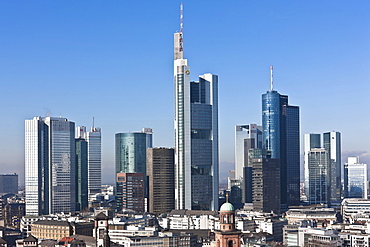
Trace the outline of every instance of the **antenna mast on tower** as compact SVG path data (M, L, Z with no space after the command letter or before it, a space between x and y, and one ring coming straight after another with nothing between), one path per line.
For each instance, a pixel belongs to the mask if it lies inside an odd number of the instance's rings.
M183 23L184 25L183 20L183 3L181 3L180 6L180 31L182 34L183 30Z
M270 91L273 91L273 67L271 64L270 69Z

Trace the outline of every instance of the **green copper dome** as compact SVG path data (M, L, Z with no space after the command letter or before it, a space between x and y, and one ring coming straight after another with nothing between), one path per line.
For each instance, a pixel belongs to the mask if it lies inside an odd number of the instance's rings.
M220 211L234 211L234 207L231 203L227 202L223 204L222 204L220 208Z

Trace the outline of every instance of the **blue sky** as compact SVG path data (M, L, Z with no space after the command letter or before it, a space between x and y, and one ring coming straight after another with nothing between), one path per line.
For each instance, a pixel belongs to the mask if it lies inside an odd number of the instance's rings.
M154 132L154 146L174 146L173 123L174 112L173 79L173 33L179 29L179 1L35 1L0 1L0 115L0 173L18 172L23 180L24 160L24 119L50 114L65 117L79 125L91 126L93 116L96 126L102 127L103 143L103 182L112 182L114 169L114 133L139 130L143 127L152 127ZM269 66L274 65L275 90L288 95L290 104L301 106L301 135L312 132L319 133L334 130L341 132L343 157L350 155L360 155L360 160L369 163L370 89L370 2L365 0L347 1L252 1L190 0L184 2L184 51L192 70L193 79L197 80L197 75L210 72L219 75L220 170L222 179L227 176L227 170L232 169L234 160L234 124L261 123L261 96L269 87Z

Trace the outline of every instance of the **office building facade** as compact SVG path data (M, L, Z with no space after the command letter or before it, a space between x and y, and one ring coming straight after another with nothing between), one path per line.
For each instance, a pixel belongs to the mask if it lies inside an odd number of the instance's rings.
M147 151L147 165L146 170L148 178L148 200L149 212L156 214L167 213L174 209L175 209L175 200L174 159L174 148L148 148Z
M252 176L252 182L253 192L252 196L253 204L253 209L257 211L266 212L270 212L279 213L280 211L281 198L280 189L280 160L275 158L271 158L270 152L263 149L249 149L249 155L250 159L249 162L253 169Z
M143 132L131 132L129 133L117 133L115 136L115 149L116 165L116 173L142 173L146 183L146 152L147 146L152 146L152 143L147 143L147 140L151 141L153 139L147 137L147 133ZM123 196L118 189L119 185L117 181L117 192L116 196L117 204L117 208L120 210L123 206L123 201L126 200ZM145 192L146 195L146 189Z
M319 134L315 134L311 133L309 134L304 134L304 178L305 194L307 195L309 194L308 190L309 186L309 170L308 155L311 150L312 149L317 148L321 148L321 135Z
M328 153L326 149L320 148L312 148L308 153L308 164L309 174L308 183L309 185L307 197L309 204L325 204L330 205L330 167L328 163Z
M119 202L117 198L117 208L120 210L132 210L138 213L145 213L145 177L144 173L116 173L117 190L117 197L119 196L120 200Z
M327 150L328 154L328 163L330 171L330 204L339 206L341 201L342 190L341 177L341 136L339 132L331 131L333 132L327 132L323 134L323 147Z
M89 202L96 194L101 192L101 128L93 127L91 129L88 133L85 126L80 126L76 128L76 132L77 138L82 138L86 140L87 144L87 148L88 156L87 155L88 163L88 190Z
M76 204L76 211L86 210L88 206L88 145L86 140L82 138L77 138L76 141Z
M76 201L76 168L75 164L76 158L75 140L74 136L75 124L65 118L41 117L36 117L31 120L25 120L25 179L26 201L26 215L38 215L62 212L71 212L75 211Z
M239 187L241 191L242 196L241 202L248 203L252 203L252 167L248 165L248 150L254 148L262 149L262 126L255 124L250 124L246 125L236 125L235 128L235 179L240 185Z
M368 199L368 177L367 175L368 165L363 163L359 163L359 157L348 157L348 160L344 167L344 196L347 198L359 198Z
M271 151L271 158L278 159L280 160L280 185L281 201L282 207L293 205L299 205L300 193L299 189L300 177L300 155L299 106L292 106L288 104L288 96L280 94L271 87L271 89L262 95L262 140L263 149Z
M190 82L190 68L187 63L187 60L183 58L183 33L181 31L174 34L174 73L175 95L175 193L176 209L193 209L214 210L218 210L218 162L218 75L206 74L200 76L198 81Z

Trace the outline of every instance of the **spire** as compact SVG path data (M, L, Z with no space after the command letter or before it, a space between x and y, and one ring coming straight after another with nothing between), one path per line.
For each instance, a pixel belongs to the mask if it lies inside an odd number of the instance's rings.
M273 91L273 67L271 64L270 69L270 91Z

